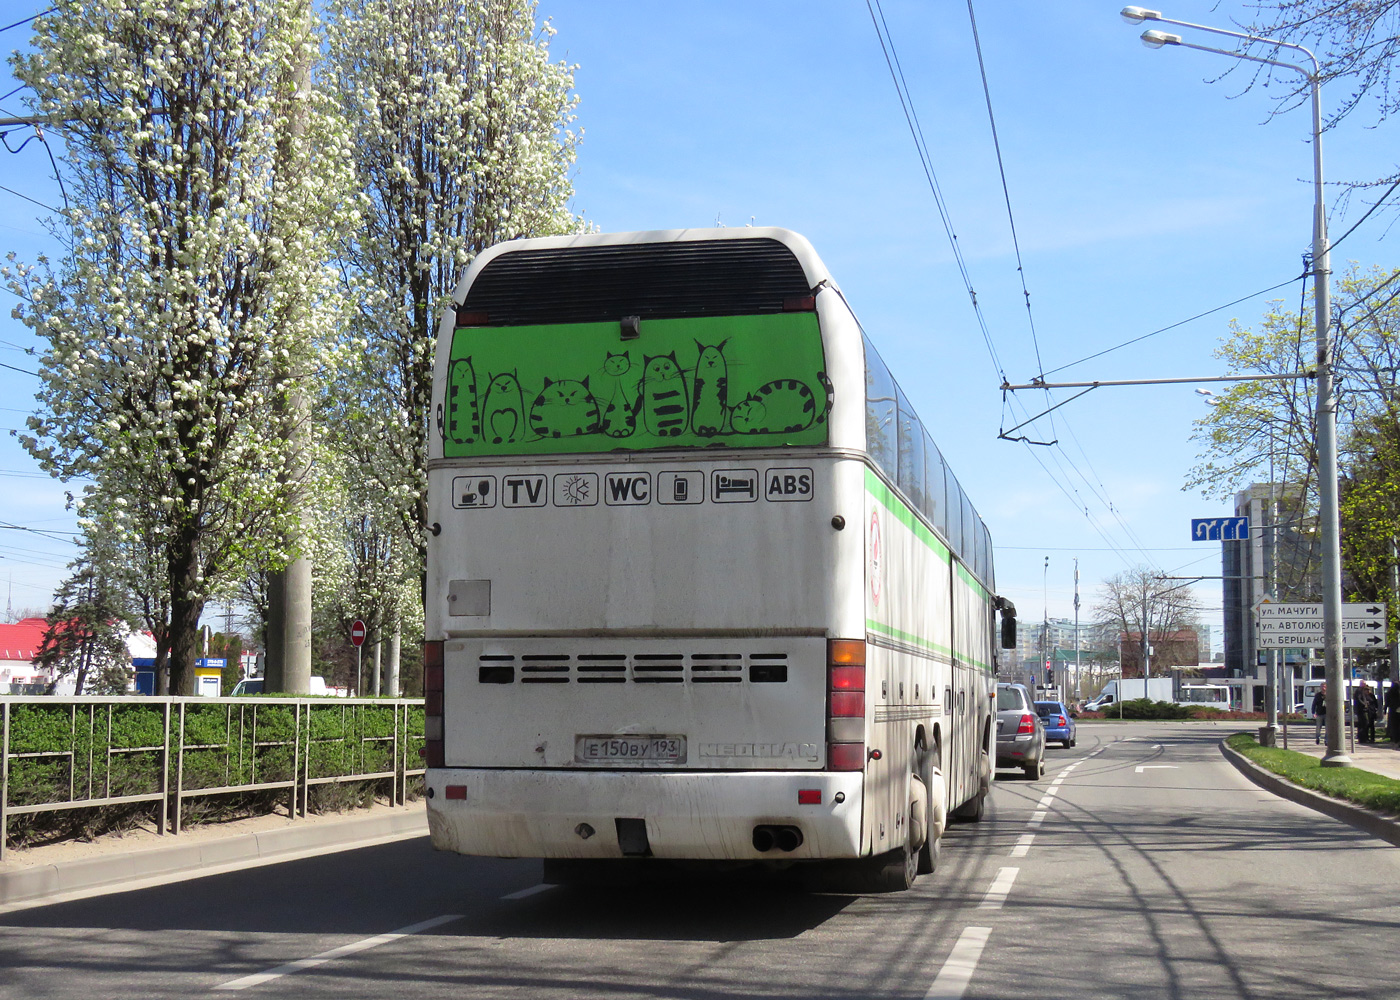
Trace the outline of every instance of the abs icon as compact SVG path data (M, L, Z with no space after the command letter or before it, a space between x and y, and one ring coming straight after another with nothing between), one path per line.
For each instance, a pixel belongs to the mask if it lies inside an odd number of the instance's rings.
M811 468L778 468L766 470L764 493L766 500L780 502L810 501L814 496L813 479L813 472Z

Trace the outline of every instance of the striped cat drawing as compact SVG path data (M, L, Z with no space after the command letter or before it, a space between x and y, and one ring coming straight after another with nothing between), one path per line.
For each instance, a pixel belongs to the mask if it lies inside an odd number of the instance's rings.
M539 438L557 438L595 433L600 427L598 404L589 391L588 377L581 381L567 380L553 381L546 377L541 391L532 404L530 415L530 428Z
M650 432L661 437L674 437L684 433L689 423L688 402L685 377L675 358L675 353L655 357L644 357L644 366L638 403L643 425Z
M794 379L780 379L767 383L735 405L730 415L733 431L737 433L790 433L807 429L824 420L833 400L833 391L829 380L824 373L817 373L826 393L820 407L810 388L802 382Z
M446 420L444 435L447 439L457 444L471 444L480 437L480 427L477 406L477 388L472 359L468 357L454 361L450 365L447 391Z

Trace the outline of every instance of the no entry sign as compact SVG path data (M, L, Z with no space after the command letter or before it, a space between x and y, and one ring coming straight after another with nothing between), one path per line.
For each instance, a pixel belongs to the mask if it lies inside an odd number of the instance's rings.
M362 620L357 619L353 622L350 632L350 640L354 646L359 647L363 645L366 639L367 631L365 624Z

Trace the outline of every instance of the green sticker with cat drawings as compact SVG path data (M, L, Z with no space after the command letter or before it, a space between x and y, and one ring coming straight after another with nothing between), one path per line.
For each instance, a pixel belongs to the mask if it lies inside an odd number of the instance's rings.
M622 341L617 322L511 327L466 327L454 331L445 391L435 410L446 458L624 451L685 447L764 447L826 444L832 397L816 315L810 311L767 315L642 320L640 338Z

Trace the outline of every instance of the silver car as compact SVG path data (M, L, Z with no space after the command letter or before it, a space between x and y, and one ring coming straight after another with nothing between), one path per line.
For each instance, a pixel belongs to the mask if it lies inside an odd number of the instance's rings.
M1044 761L1046 741L1044 727L1034 707L1032 698L1024 685L999 683L997 687L997 741L996 766L1000 768L1021 767L1028 780L1038 780L1044 773Z

